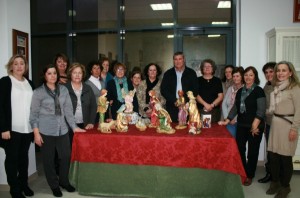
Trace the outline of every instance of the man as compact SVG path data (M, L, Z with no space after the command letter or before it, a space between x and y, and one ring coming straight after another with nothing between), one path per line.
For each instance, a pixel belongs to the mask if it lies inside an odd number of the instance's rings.
M178 95L178 91L181 90L185 93L189 92L187 91L192 91L195 97L197 96L198 86L198 82L196 72L192 69L186 66L185 63L185 58L183 52L178 52L174 53L173 58L174 67L166 71L163 77L161 85L161 93L166 100L166 109L169 113L173 122L178 122L178 112L179 112L178 108L175 104L179 96ZM188 99L185 94L186 101L188 101Z
M270 102L270 94L274 89L273 85L271 83L273 79L274 73L274 68L276 64L275 62L268 62L263 66L262 70L264 73L265 77L267 81L264 87L264 91L266 96L266 104L267 108L269 108ZM271 179L270 169L269 160L269 156L267 152L267 161L265 165L266 171L266 176L258 180L259 183L266 183L270 181ZM268 145L268 140L272 115L266 114L266 121L265 134L266 142Z

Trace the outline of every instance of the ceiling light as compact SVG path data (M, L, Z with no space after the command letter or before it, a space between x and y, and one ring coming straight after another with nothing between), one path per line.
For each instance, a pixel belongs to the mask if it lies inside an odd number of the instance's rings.
M174 35L167 35L167 38L174 38Z
M231 1L219 1L217 9L218 8L231 8Z
M224 24L228 24L228 22L224 22L220 21L221 22L212 22L212 24L217 25Z
M219 34L215 34L217 35L208 35L209 38L220 37L222 35Z
M161 23L162 26L173 26L175 24L173 23Z
M162 4L150 4L151 8L155 11L160 10L172 10L172 4L170 3L166 3Z

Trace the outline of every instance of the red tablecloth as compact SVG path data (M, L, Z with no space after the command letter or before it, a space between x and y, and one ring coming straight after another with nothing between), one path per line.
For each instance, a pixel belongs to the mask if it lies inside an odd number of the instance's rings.
M95 129L84 133L75 133L73 141L72 154L72 162L76 161L83 162L95 162L119 164L134 165L145 165L166 166L190 168L199 168L220 170L240 175L243 182L246 176L235 140L229 133L224 126L213 125L210 129L203 129L200 135L189 135L187 130L177 130L175 134L169 135L156 133L155 129L148 128L145 132L140 132L132 125L127 133L119 133L114 130L112 134L105 134L101 133Z

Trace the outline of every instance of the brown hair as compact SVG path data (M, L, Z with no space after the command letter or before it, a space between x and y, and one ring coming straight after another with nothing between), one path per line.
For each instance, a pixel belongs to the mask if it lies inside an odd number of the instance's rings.
M117 62L114 66L113 70L116 75L117 68L118 69L120 67L122 67L124 70L124 75L126 72L126 66L122 63Z
M74 69L77 68L81 68L83 76L82 77L82 81L84 80L86 73L85 66L80 63L76 62L74 64L73 62L68 70L67 75L68 79L72 80L71 79L71 75Z

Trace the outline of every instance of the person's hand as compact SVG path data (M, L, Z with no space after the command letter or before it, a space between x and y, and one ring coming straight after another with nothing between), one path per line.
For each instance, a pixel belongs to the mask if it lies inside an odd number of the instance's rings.
M94 124L87 124L85 128L86 130L93 129L94 128Z
M298 133L296 130L292 129L291 129L289 133L289 141L293 141L297 139Z
M7 140L9 140L11 138L10 131L4 131L6 132L2 132L1 135L2 139Z
M222 126L224 125L224 126L228 124L230 121L227 119L223 121L219 121L218 124Z
M233 125L236 123L236 120L234 119L230 121L230 124Z
M77 132L86 132L86 130L79 128L75 128L73 131L74 133Z
M38 133L34 133L34 140L35 144L36 144L41 147L43 143L44 143L42 138L39 132Z
M253 129L253 127L250 132L251 132L253 137L256 135L259 135L259 129L257 128Z
M210 104L206 103L204 105L204 110L208 112L210 112L213 108Z

